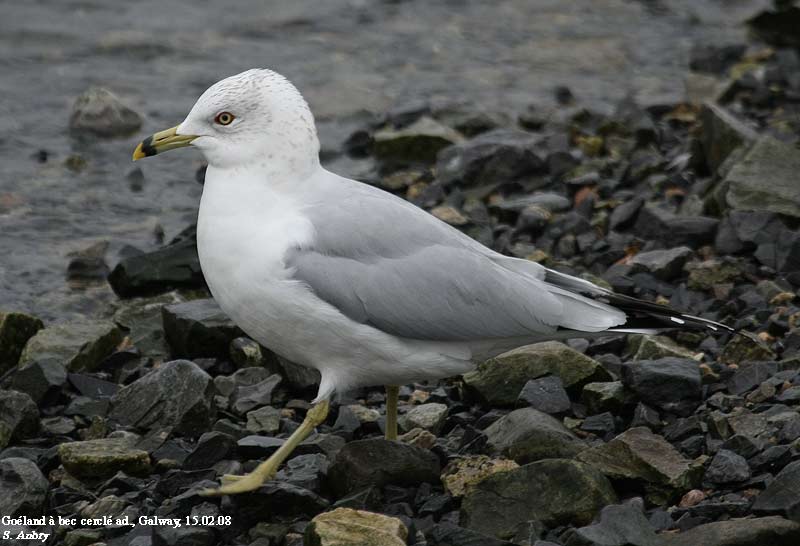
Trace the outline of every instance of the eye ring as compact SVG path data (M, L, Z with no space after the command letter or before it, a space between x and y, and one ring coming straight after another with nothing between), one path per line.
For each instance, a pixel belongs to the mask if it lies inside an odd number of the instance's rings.
M225 126L230 125L234 121L235 117L231 112L224 111L217 114L214 119L214 122L220 125Z

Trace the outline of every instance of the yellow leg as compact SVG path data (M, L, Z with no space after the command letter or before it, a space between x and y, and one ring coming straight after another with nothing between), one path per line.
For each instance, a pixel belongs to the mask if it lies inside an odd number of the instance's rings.
M313 432L315 428L324 422L328 414L330 403L326 400L315 404L308 412L302 424L298 428L274 454L265 461L259 464L257 468L250 473L242 476L226 475L222 476L223 485L216 489L206 489L198 493L203 496L216 496L241 493L256 490L265 482L273 478L279 467L295 448Z
M386 421L385 438L388 440L397 440L397 409L399 390L399 386L386 386L387 399L386 404Z

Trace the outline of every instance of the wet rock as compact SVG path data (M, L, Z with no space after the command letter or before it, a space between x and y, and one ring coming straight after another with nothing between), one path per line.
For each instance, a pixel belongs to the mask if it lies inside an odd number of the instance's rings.
M39 411L35 403L27 394L11 390L0 390L0 450L13 442L15 442L35 436L39 432L40 426Z
M694 359L695 353L679 345L670 338L664 336L642 335L634 335L628 337L628 344L627 351L633 355L631 360L654 360L667 357L673 357L685 359Z
M47 480L34 462L24 458L12 457L0 460L0 512L5 516L25 516L40 517L44 506L49 484Z
M796 522L800 522L800 461L794 461L782 469L775 478L757 498L753 506L753 512L760 515L780 515L788 518Z
M74 281L81 281L104 280L110 271L105 259L105 255L109 245L108 241L101 241L78 251L68 253L67 256L71 258L67 267L67 279Z
M703 467L695 467L690 460L685 459L673 446L662 437L653 433L645 427L635 427L624 432L609 442L592 448L579 454L577 458L597 469L611 479L636 480L640 482L651 500L656 503L663 503L692 488L698 479Z
M20 357L19 366L23 368L33 362L46 359L60 361L69 371L94 371L107 356L113 353L124 337L123 333L112 321L82 319L47 327L39 331L29 339Z
M698 405L701 397L701 377L697 361L672 357L667 357L655 360L645 360L629 362L622 367L622 382L628 388L649 404L662 409L679 413L689 411Z
M567 541L566 546L661 546L661 540L639 507L632 503L606 506L600 513L598 523L577 529L574 535Z
M630 400L630 395L620 381L612 382L595 382L586 384L582 391L582 402L586 405L588 413L591 415L607 412L619 412Z
M456 131L427 116L423 116L411 124L400 129L388 128L381 129L373 135L372 150L374 156L383 161L388 161L406 163L432 163L436 158L438 152L448 146L464 141L463 137Z
M709 482L716 485L722 485L742 482L748 480L751 475L751 471L746 460L741 456L734 452L726 449L720 449L715 455L705 472L704 479Z
M228 357L230 344L234 339L244 334L219 307L215 300L209 298L168 305L162 307L163 327L173 358L217 357L222 358Z
M456 184L475 186L510 182L527 175L544 174L546 165L536 151L536 137L526 132L504 129L499 129L482 134L477 137L463 143L451 146L442 150L437 157L437 178L445 186Z
M520 466L512 460L502 459L492 459L485 455L471 455L450 461L443 471L441 477L445 491L454 497L462 497L468 489L492 474L512 470Z
M414 407L400 418L400 424L403 430L407 431L415 428L419 428L430 431L434 434L438 434L447 416L448 410L447 405L439 403L428 403Z
M44 327L42 321L33 316L17 312L0 312L0 375L16 365L28 340Z
M488 447L493 453L509 457L521 464L548 458L571 458L587 447L582 441L562 425L560 421L531 407L515 410L501 418L484 430Z
M180 288L205 288L205 282L201 269L197 252L194 228L192 227L167 246L152 252L136 254L122 259L110 273L107 280L116 294L124 298L139 296L151 296Z
M611 376L594 360L560 342L551 341L521 347L498 356L479 365L477 370L464 375L463 379L469 391L485 404L495 406L513 406L527 381L547 375L558 376L566 389L577 388L588 382L610 380Z
M58 446L58 452L62 465L73 477L80 478L94 479L109 478L121 471L134 476L144 476L150 474L150 459L147 452L133 447L131 441L126 438L107 438L102 439L63 443Z
M764 210L800 218L800 191L798 191L796 174L800 169L800 151L794 146L766 136L759 139L745 156L731 168L725 180L728 185L727 202L734 210Z
M340 496L373 486L381 487L388 484L412 486L425 482L434 483L439 482L440 467L438 458L431 452L414 446L377 438L349 442L339 451L330 470L329 480L334 491Z
M278 433L280 426L280 420L281 412L276 408L269 406L265 406L247 413L247 423L246 427L249 432L256 434L261 434L272 435Z
M332 511L321 514L313 518L305 531L304 542L305 546L349 546L353 545L374 546L405 546L408 533L408 529L399 519L380 514L346 508L338 508Z
M461 508L461 524L476 531L500 538L510 538L514 536L518 525L531 520L537 520L548 527L568 524L581 525L589 524L602 507L616 501L616 496L609 482L601 473L589 466L579 462L561 459L549 459L531 463L510 471L492 475L477 484L466 493Z
M800 524L778 517L764 517L762 518L736 519L705 524L681 533L664 535L664 546L760 546L764 545L775 546L794 546L800 539Z
M706 167L711 174L715 174L731 154L743 154L748 147L758 138L758 132L739 119L722 106L708 102L703 104L699 117L702 125L699 141L702 148Z
M677 215L655 204L646 204L639 212L634 228L636 235L649 240L659 241L665 244L674 245L684 245L694 249L706 244L710 244L714 240L719 220L704 216L689 216Z
M639 253L632 258L628 263L636 270L642 270L652 273L655 277L665 281L669 281L680 275L684 265L688 259L693 253L691 249L685 246L681 246L665 250L657 250Z
M12 382L12 388L17 391L27 393L36 404L47 405L57 400L61 391L67 380L67 372L62 363L56 360L48 359L32 361L15 373Z
M103 137L126 136L136 131L141 127L142 119L140 115L128 107L115 95L109 90L99 87L92 87L79 96L74 103L70 117L69 125L71 130L80 133L89 133Z
M166 363L133 383L122 388L111 400L112 407L109 417L123 425L147 429L163 429L174 430L187 436L196 437L210 428L214 415L213 397L214 391L213 383L209 375L191 361L179 360Z
M550 414L565 412L570 409L571 403L562 382L560 378L556 376L545 376L541 378L529 380L524 386L519 395L517 405L529 406L539 411Z

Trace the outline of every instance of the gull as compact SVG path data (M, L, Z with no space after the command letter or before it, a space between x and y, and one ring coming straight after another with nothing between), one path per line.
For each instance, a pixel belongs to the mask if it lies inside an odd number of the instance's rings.
M223 311L252 338L288 360L320 371L320 389L302 424L275 453L246 476L223 476L221 487L202 491L205 496L250 492L272 478L294 448L326 420L332 396L359 387L384 385L387 392L385 435L391 441L397 439L397 402L399 385L463 374L487 358L523 345L548 340L589 337L618 332L648 332L685 327L732 330L725 325L615 293L590 282L529 261L499 254L403 199L369 185L336 175L321 166L314 118L303 96L286 78L268 69L252 69L219 81L203 93L182 123L144 139L133 152L134 160L190 145L200 150L208 164L197 221L197 243L200 262L209 290Z

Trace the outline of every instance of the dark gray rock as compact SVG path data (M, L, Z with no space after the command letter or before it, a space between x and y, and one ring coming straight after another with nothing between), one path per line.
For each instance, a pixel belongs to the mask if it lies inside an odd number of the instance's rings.
M636 235L649 240L653 240L672 245L684 245L694 249L714 241L719 220L710 217L700 216L689 216L677 215L655 204L646 204L639 212L634 228Z
M70 130L79 133L88 133L102 137L109 137L126 136L136 131L141 127L142 119L140 115L127 106L115 95L107 89L100 87L91 87L77 98L71 111L69 124Z
M24 515L37 517L41 516L49 486L49 483L35 463L25 458L12 458L0 459L0 513L6 516L20 516Z
M740 60L747 48L746 44L695 44L690 51L689 67L694 71L703 72L714 74L722 74L731 66Z
M567 541L566 546L661 546L661 540L639 507L632 503L617 505L605 506L600 513L598 523L577 529L574 535Z
M115 293L121 297L150 296L180 288L204 288L205 284L198 257L194 232L193 229L165 247L152 252L138 254L122 259L111 272L107 279Z
M11 390L0 390L0 450L13 442L15 442L35 436L39 432L40 426L39 411L35 403L27 394Z
M162 307L163 327L173 358L217 357L224 358L228 357L230 344L234 339L243 335L241 329L222 311L214 300L210 298L189 301Z
M532 134L516 130L498 129L480 135L466 142L443 149L437 157L437 176L440 182L446 186L457 184L473 186L511 182L524 176L544 173L546 169L545 165L536 148L537 138Z
M53 360L61 362L69 371L94 371L103 360L114 352L124 337L123 333L112 321L81 319L47 327L38 331L27 343L20 357L19 366L23 368L34 362L44 360Z
M700 525L682 533L663 535L663 546L795 546L800 540L800 524L778 517L765 517L750 519L736 519L711 523Z
M564 412L570 409L571 403L566 391L560 378L556 376L546 376L541 378L529 380L525 385L520 393L517 404L531 407L539 411L550 414Z
M284 439L272 437L256 435L249 435L242 438L237 441L237 449L240 455L249 459L262 459L270 456L285 443Z
M661 358L662 359L635 361L627 363L622 367L622 382L628 388L649 404L665 410L681 413L688 413L699 404L701 393L701 376L697 361L672 357Z
M487 438L487 446L493 454L507 456L522 464L549 458L571 458L586 448L586 444L562 425L560 421L531 407L516 410L504 416L485 429L484 433Z
M681 246L665 250L657 250L639 253L634 256L628 263L636 270L641 270L649 272L661 280L668 281L673 279L681 274L684 265L688 259L693 253L691 249L685 246Z
M785 143L768 136L764 136L758 140L744 157L730 169L725 181L728 185L727 202L734 210L763 210L800 218L800 190L797 184L797 174L800 170L800 150L790 144Z
M640 210L644 203L643 199L635 197L615 207L609 219L609 225L612 230L616 230L625 229L633 225Z
M513 546L514 543L499 539L468 529L448 523L440 523L432 527L426 534L427 542L429 546Z
M254 409L262 406L266 406L273 403L277 387L282 383L282 376L274 374L263 380L251 385L245 385L237 387L233 395L232 408L238 413L243 415Z
M705 160L705 166L711 174L715 174L729 156L734 153L743 153L758 137L757 131L739 119L722 106L708 102L703 104L700 114L700 120L702 128L699 138Z
M430 451L414 446L378 438L349 442L339 452L330 468L329 479L332 488L339 497L372 486L381 487L388 484L412 486L425 482L432 483L439 483L440 465L438 458Z
M152 529L152 546L213 546L219 543L214 528L195 526L187 526L178 528L167 526L154 526Z
M518 525L536 519L548 527L568 524L583 525L589 524L602 507L616 501L616 496L608 480L600 473L588 465L575 461L560 459L549 459L531 463L509 471L494 474L481 481L467 491L461 506L461 524L478 532L506 540L514 536Z
M775 478L757 498L753 506L753 512L760 515L781 515L800 523L800 461L796 461L789 464L778 473Z
M295 456L287 462L276 475L276 479L313 491L320 491L329 471L330 463L329 459L323 454L310 454Z
M234 510L241 525L252 525L264 519L264 514L270 514L270 521L292 521L300 519L308 519L329 508L329 501L314 492L292 484L272 480L254 492L231 496L232 510Z
M58 398L67 380L67 371L60 361L49 358L29 362L27 366L20 369L13 375L12 386L14 390L28 394L35 403L45 406L55 402Z
M607 412L617 413L626 405L630 402L631 395L620 381L615 381L611 382L595 382L586 384L582 391L581 400L586 405L588 414L597 414Z
M256 434L263 433L267 435L272 435L278 433L280 426L280 417L281 413L278 409L271 406L265 406L255 410L251 411L247 413L247 423L246 427L247 431Z
M705 473L704 480L716 485L722 485L742 482L748 480L751 475L751 471L746 460L741 456L734 452L726 449L720 449L714 456Z
M162 428L174 430L187 436L196 437L209 429L213 421L215 411L213 403L214 385L209 375L192 362L183 360L179 360L166 363L133 383L122 388L111 400L112 407L109 417L121 424L149 430Z
M0 375L17 365L23 349L28 340L44 327L42 321L33 316L17 312L0 312Z
M397 129L392 127L386 127L374 133L372 140L372 152L375 157L381 160L406 164L421 163L431 163L435 161L438 152L444 148L463 141L463 137L459 133L429 117L423 116L418 119L408 126Z
M182 465L184 469L191 470L209 468L219 461L228 457L234 450L236 446L236 440L231 436L221 432L213 431L204 433L201 435L194 449L187 455Z

